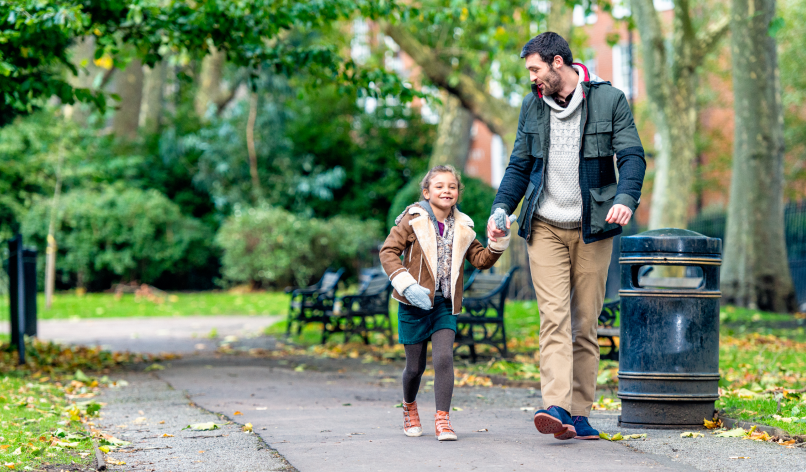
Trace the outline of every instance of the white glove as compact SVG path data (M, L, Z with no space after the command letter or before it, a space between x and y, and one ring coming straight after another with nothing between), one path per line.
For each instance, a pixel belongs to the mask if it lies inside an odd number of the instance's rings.
M507 236L508 236L511 230L507 229L505 220L509 218L510 224L514 223L517 218L514 214L507 217L506 212L501 208L497 208L491 217L493 218L497 228L500 230L505 231Z
M418 284L414 284L405 289L402 295L412 304L424 310L428 310L431 309L431 302L429 297L430 293L430 290L423 287Z

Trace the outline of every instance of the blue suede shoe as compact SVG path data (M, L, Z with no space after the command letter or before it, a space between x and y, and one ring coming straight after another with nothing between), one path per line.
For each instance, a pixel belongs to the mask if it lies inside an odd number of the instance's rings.
M539 432L545 434L553 434L556 439L565 440L574 438L577 434L572 419L567 411L562 408L555 406L551 406L546 410L538 410L534 417L534 424Z
M576 433L576 439L587 440L596 440L600 439L599 432L592 427L589 422L588 418L583 416L572 416L573 423Z

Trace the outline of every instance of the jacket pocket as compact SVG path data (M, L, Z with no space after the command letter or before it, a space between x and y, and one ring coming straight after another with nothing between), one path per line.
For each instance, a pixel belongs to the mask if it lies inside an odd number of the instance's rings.
M519 228L523 227L524 222L530 206L529 201L531 197L534 192L535 186L534 184L530 182L527 187L523 200L521 207L521 212L517 221Z
M612 121L595 122L587 123L585 127L582 145L583 157L586 158L611 157L615 154L612 145Z
M620 226L616 223L608 223L606 219L608 212L612 208L616 194L618 184L614 183L603 187L590 189L591 198L590 201L590 218L591 234L605 233Z

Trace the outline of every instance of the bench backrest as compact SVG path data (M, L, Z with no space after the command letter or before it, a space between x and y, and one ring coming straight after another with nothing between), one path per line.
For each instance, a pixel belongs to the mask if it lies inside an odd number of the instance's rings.
M472 274L465 288L465 308L475 316L483 315L487 310L482 308L485 306L495 310L499 316L503 316L503 311L508 289L512 279L512 275L519 267L513 267L509 272L504 274L494 273L483 273L479 271ZM476 300L471 301L467 299Z
M336 288L345 269L341 269L335 272L329 271L325 272L319 284L319 292L324 293L334 292Z
M371 269L363 269L359 277L359 284L358 295L376 295L382 293L387 288L389 281L385 273L380 268L373 268Z
M506 274L487 274L482 273L477 274L469 288L469 290L465 292L465 296L476 297L486 296L500 287L503 281L507 279L508 275Z

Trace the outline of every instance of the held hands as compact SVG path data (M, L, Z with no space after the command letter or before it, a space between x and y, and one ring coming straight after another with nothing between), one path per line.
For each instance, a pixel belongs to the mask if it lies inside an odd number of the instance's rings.
M630 220L633 213L626 205L616 204L612 206L607 215L606 220L609 223L616 223L622 226L624 226L628 224Z
M511 225L518 217L514 214L507 217L506 212L501 208L497 208L488 220L487 231L487 235L490 240L495 242L497 237L504 237L509 234Z
M410 303L424 310L428 310L431 309L431 302L429 297L430 293L430 290L423 287L418 284L414 284L405 289L402 294Z

